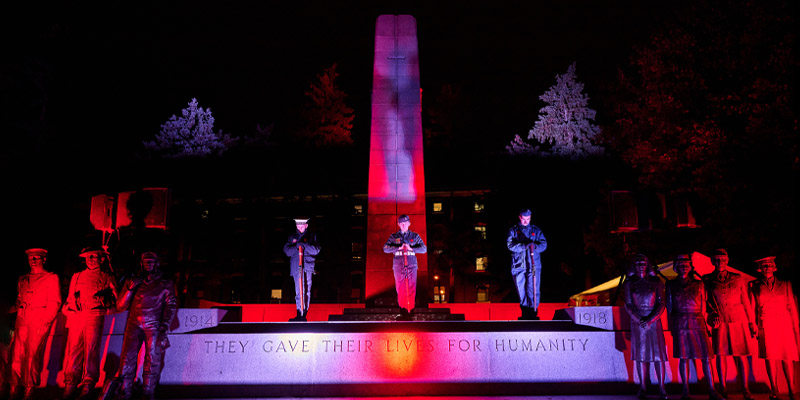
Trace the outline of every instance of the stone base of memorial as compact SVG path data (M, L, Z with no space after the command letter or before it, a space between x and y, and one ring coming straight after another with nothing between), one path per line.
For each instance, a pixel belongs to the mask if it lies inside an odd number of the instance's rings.
M165 394L247 396L270 396L403 395L448 393L473 394L579 392L583 390L617 392L631 381L630 368L620 347L624 342L620 333L576 324L571 321L471 322L311 323L221 324L216 327L187 334L169 336L172 346L167 353L161 381Z
M618 307L575 307L556 311L552 321L462 321L251 323L236 322L237 314L218 309L180 309L169 335L171 346L167 351L159 391L161 397L194 398L301 396L325 397L346 396L601 394L633 394L636 390L634 367L630 359L630 331L626 315ZM126 313L107 316L102 341L103 356L101 380L114 375L118 367ZM63 385L63 321L59 321L48 344L42 381L55 396ZM757 393L766 391L766 375L763 360L754 359L751 387ZM667 368L668 391L679 394L677 379L678 360L670 359ZM734 364L730 358L728 368L729 391L738 392ZM696 373L694 366L689 380L703 392ZM667 354L672 354L670 334L666 331ZM782 392L786 390L784 381L779 380ZM468 305L457 307L463 313ZM651 379L655 377L651 364Z

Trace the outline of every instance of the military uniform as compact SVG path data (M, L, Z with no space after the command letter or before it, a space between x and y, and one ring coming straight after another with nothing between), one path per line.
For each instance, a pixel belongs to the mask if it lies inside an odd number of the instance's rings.
M67 317L68 334L65 354L64 381L67 388L67 392L79 385L85 385L85 390L91 390L99 379L100 365L100 347L102 330L105 316L114 311L117 292L114 277L98 268L88 269L73 274L70 283L67 300L64 305L63 312Z
M520 298L520 306L537 310L541 297L541 275L542 267L540 253L547 249L547 241L541 229L531 224L525 226L518 224L510 228L507 238L507 246L512 254L511 272ZM537 279L534 289L533 279L534 271Z
M143 390L146 398L152 398L160 377L164 352L169 345L167 334L167 330L177 311L177 295L174 282L163 275L161 271L156 270L145 278L141 284L132 289L126 284L117 301L117 308L121 311L127 309L129 312L125 329L121 357L120 374L122 378L122 386L127 398L130 394L131 388L136 375L139 350L144 342L145 348L145 355L143 369Z
M299 316L305 316L308 310L310 302L312 282L315 265L315 259L321 250L321 247L315 234L307 230L303 232L296 231L288 236L287 242L283 248L284 253L290 258L290 271L295 283L295 294L296 307ZM300 269L300 260L298 246L303 246L303 266L305 287L301 288ZM306 301L303 310L302 300ZM305 296L304 300L300 296Z
M719 323L716 327L712 326L712 340L714 352L718 355L747 356L755 352L755 345L749 329L749 324L754 322L752 304L749 297L746 280L742 275L734 271L727 270L722 273L715 271L703 277L708 296L707 307L710 321L718 318Z
M673 336L673 357L683 359L710 359L709 344L703 309L706 298L705 289L702 280L694 279L690 276L685 282L678 277L666 283L666 299L667 303L669 326Z
M751 282L751 289L755 300L758 329L758 358L769 359L798 361L800 357L798 348L800 344L800 336L798 332L798 318L797 301L790 282L774 278L770 282L762 278Z
M384 252L388 254L393 254L393 259L392 263L398 301L399 306L411 313L415 305L417 281L418 262L415 254L421 254L426 253L427 248L419 234L408 230L406 232L398 231L390 235L383 247ZM411 247L410 251L403 251L399 249L403 244L407 244Z
M623 284L623 291L625 307L631 318L631 360L636 361L650 362L659 361L667 361L666 349L661 317L665 309L665 287L659 278L647 275L643 278L633 274ZM644 329L639 323L643 319L650 322Z
M61 305L61 296L58 276L51 272L43 271L39 273L29 273L19 278L17 287L18 295L16 304L17 314L14 337L11 351L12 355L10 377L10 383L13 388L24 386L26 390L26 397L30 397L34 387L39 386L47 337Z

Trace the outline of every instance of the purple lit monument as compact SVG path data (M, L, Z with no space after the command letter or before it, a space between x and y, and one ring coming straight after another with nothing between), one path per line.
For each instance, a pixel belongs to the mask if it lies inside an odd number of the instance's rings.
M426 241L425 195L418 49L416 31L416 20L411 15L380 15L376 24L372 101L371 138L369 167L367 244L365 294L368 302L394 294L394 282L391 257L383 253L382 247L388 235L397 230L397 215L408 214L413 222L413 229ZM418 293L427 293L427 258L423 254L419 258L418 280L419 284Z

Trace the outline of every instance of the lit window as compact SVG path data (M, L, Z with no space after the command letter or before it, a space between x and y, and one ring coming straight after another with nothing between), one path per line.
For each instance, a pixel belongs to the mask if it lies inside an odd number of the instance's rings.
M352 244L351 242L352 258L355 261L359 261L363 259L363 253L364 247L363 243L355 242L353 242Z
M441 202L434 202L433 205L433 210L431 210L435 213L440 213L443 211L442 204Z
M434 252L434 254L438 255L443 254L443 249L435 249Z
M485 205L482 203L484 202L475 202L474 205L474 211L477 212L483 212L485 209Z
M447 301L445 293L445 290L443 286L438 286L434 288L433 299L435 303L446 303Z
M486 270L486 266L488 262L488 257L480 257L476 258L476 271L484 271Z
M479 285L477 288L477 302L482 303L486 303L490 302L489 297L489 285Z
M280 303L280 302L282 298L282 289L272 289L271 292L271 303Z
M363 205L359 205L354 205L354 215L363 215Z
M486 227L484 226L475 226L474 229L475 231L480 233L482 239L487 239Z

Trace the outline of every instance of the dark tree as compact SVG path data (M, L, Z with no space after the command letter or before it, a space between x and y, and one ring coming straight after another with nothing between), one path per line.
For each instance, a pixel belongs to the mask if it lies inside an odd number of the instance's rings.
M772 243L761 251L790 251L793 232L790 225L795 211L792 187L798 171L798 140L794 76L797 64L792 6L783 1L753 2L740 0L733 3L710 0L697 3L635 51L630 64L620 72L612 112L615 121L604 130L606 141L625 163L637 171L641 187L667 193L695 192L708 210L701 224L709 228L711 245L745 244L754 248L757 242Z
M299 135L302 141L314 147L345 146L352 145L351 131L353 126L354 110L345 103L347 94L336 86L336 79L339 75L336 71L336 63L325 69L322 74L318 75L316 80L310 84L309 90L305 92L307 101L303 114L305 124Z

